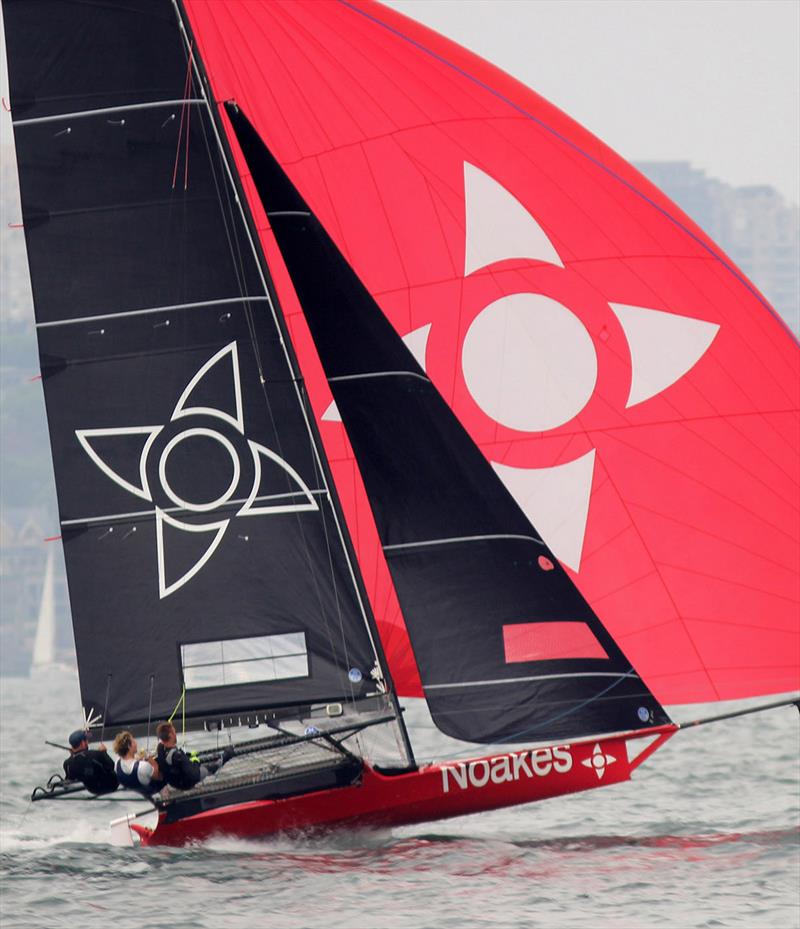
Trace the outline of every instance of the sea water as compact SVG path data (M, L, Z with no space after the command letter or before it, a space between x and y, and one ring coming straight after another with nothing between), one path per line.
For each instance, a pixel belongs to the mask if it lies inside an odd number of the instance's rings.
M724 927L792 929L800 925L800 718L793 706L681 732L637 771L631 782L532 805L380 833L348 832L322 839L213 840L185 849L114 848L110 843L109 821L137 805L128 801L58 801L29 804L30 790L60 769L64 753L43 744L46 738L61 742L81 722L77 683L71 674L55 674L44 680L3 679L0 757L0 926L4 929L54 926L225 929L261 927L324 927L328 929L487 927L574 927L626 929Z

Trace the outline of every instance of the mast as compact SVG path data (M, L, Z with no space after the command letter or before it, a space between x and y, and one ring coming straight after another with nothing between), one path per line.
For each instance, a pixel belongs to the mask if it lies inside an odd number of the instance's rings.
M294 385L307 428L315 457L334 515L338 536L344 549L350 574L358 596L359 605L376 655L379 680L383 682L395 712L404 748L411 766L415 766L414 754L392 679L391 674L360 571L355 567L358 563L324 451L316 422L310 409L301 371L283 315L270 270L261 247L249 203L237 171L225 130L217 106L209 104L210 86L202 56L197 49L190 21L184 12L182 0L172 0L175 12L209 117L213 123L215 137L224 161L228 177L237 194L236 201L247 231L249 245L257 262L262 282L268 297L270 313L281 335L281 344L294 378Z

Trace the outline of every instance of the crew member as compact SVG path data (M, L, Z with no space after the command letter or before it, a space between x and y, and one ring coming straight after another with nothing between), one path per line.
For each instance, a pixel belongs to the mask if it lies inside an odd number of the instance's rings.
M97 750L89 749L89 732L77 729L69 736L70 754L63 764L65 775L68 780L81 781L88 792L97 795L111 793L117 789L118 783L114 768L114 763L108 754L105 744L101 742Z
M167 784L177 789L186 790L195 786L209 775L214 773L235 754L232 747L226 748L220 762L203 764L193 760L177 746L177 735L174 726L169 722L162 722L157 725L156 733L158 738L157 761L160 772Z
M153 756L145 756L137 757L138 747L134 736L128 731L123 731L116 736L113 745L113 750L118 756L115 770L118 781L122 787L136 791L147 797L156 793L164 787L165 783L157 762Z

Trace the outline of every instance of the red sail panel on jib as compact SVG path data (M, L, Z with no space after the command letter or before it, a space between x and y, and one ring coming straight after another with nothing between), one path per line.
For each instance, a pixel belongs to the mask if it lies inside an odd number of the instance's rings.
M798 619L800 506L798 382L800 369L796 342L756 289L704 233L641 175L580 126L520 83L445 38L377 4L318 1L293 4L185 1L186 9L218 103L235 98L538 532L662 703L694 702L792 691L800 686ZM309 335L256 196L249 198L272 267L398 689L407 695L420 692L414 663L359 474Z

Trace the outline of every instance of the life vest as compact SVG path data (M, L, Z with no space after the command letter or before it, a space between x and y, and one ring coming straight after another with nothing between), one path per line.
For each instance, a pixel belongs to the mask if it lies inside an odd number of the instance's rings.
M201 766L196 762L192 762L183 751L176 747L168 749L160 742L157 749L157 759L160 773L168 785L177 789L186 790L196 786L203 778Z
M136 791L146 796L149 796L159 791L163 786L163 781L157 781L153 780L147 785L142 784L138 777L138 772L140 763L139 759L135 762L130 773L126 772L122 766L122 760L120 759L116 763L115 770L118 782L122 787Z
M64 763L65 773L68 779L81 781L89 793L100 795L112 792L117 789L118 783L113 762L106 753L95 750L85 750L73 754Z

